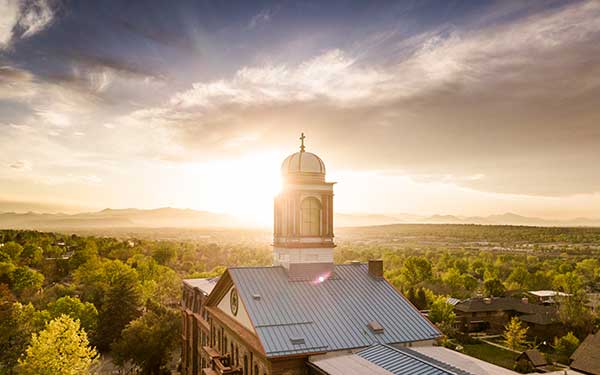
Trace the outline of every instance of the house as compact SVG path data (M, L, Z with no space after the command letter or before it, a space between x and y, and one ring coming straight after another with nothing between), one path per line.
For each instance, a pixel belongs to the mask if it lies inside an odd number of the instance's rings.
M571 368L584 373L592 375L600 375L600 332L588 335L572 355L570 359L572 360L571 364Z
M535 300L540 304L553 304L557 302L560 298L569 296L569 294L558 291L548 290L538 290L536 291L528 291L527 293L531 298Z
M530 349L526 350L517 357L517 361L522 368L541 369L549 364L548 363L544 355L536 349Z
M529 327L528 336L549 339L565 333L558 316L557 306L547 306L529 302L527 298L520 299L509 297L495 297L493 298L473 298L462 301L454 305L458 329L464 332L471 332L486 331L492 333L499 333L504 331L504 327L512 317L516 316Z
M322 373L309 363L312 356L330 354L348 354L378 344L407 348L421 346L431 346L441 335L440 331L419 312L400 292L383 278L383 261L374 259L366 263L334 264L333 257L334 242L333 225L333 183L325 181L325 165L317 155L305 151L304 140L302 135L300 151L289 156L282 164L283 190L275 199L273 253L273 265L265 267L230 267L217 279L184 279L182 309L182 374L191 375L240 375L295 374Z

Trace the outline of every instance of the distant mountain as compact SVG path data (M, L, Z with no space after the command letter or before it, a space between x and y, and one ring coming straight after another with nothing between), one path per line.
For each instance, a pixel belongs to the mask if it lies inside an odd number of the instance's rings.
M551 220L534 217L528 217L519 215L512 213L506 213L497 215L467 217L451 215L440 215L424 216L405 214L376 215L374 214L336 214L336 226L368 226L409 223L436 224L469 224L492 225L512 225L535 226L579 226L600 227L600 219L582 218L578 218L570 220Z
M403 220L397 217L380 214L354 214L336 213L334 219L335 226L344 227L369 226L390 224L403 222Z
M38 229L42 230L59 229L129 228L217 228L236 228L249 227L248 223L229 215L197 210L172 208L167 207L155 209L105 209L101 211L72 214L58 213L16 213L12 212L0 213L0 228L27 229ZM351 227L414 223L431 224L467 224L500 225L553 226L579 226L600 227L600 219L580 218L569 220L550 220L523 216L512 213L497 215L465 217L450 215L443 215L423 216L408 214L359 214L337 213L335 217L335 227Z
M97 212L92 212L73 214L67 214L59 213L55 214L23 213L0 213L0 228L8 228L48 229L53 228L95 228L124 227L235 227L242 226L238 219L228 215L203 211L199 211L188 209L163 208L149 210L139 209L107 209Z

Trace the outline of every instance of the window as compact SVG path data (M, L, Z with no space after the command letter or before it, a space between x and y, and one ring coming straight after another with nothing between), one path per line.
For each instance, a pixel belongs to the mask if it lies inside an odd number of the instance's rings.
M259 375L259 370L258 365L255 364L254 367L254 375Z
M310 197L303 200L301 205L302 225L302 235L311 236L320 236L321 218L321 204L315 197Z
M244 366L243 371L244 369L243 374L245 375L249 375L248 370L248 356L246 355L244 355Z

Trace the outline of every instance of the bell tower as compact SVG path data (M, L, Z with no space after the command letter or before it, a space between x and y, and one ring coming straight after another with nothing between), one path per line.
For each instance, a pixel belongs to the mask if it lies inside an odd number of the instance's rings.
M275 198L274 211L274 238L273 265L282 266L287 270L290 278L307 280L315 278L328 277L333 269L333 248L335 247L333 229L333 187L334 183L325 181L325 166L323 162L317 155L305 151L304 141L305 137L303 132L300 138L300 151L288 156L282 163L281 170L283 181L282 192Z

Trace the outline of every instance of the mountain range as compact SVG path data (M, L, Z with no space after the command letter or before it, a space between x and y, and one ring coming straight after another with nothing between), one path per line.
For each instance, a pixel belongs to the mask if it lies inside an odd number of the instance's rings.
M71 214L61 213L20 213L10 212L0 213L0 228L25 229L48 229L71 228L76 229L144 227L148 228L175 227L204 227L238 228L251 226L235 217L225 214L203 211L165 207L156 209L105 209L100 211ZM357 214L337 213L335 217L336 227L350 227L410 223L435 224L468 224L501 225L550 226L586 226L593 227L600 226L600 219L580 218L568 220L551 220L508 213L497 215L467 217L450 215L443 215L423 216L411 214L394 214L390 215L376 214Z

